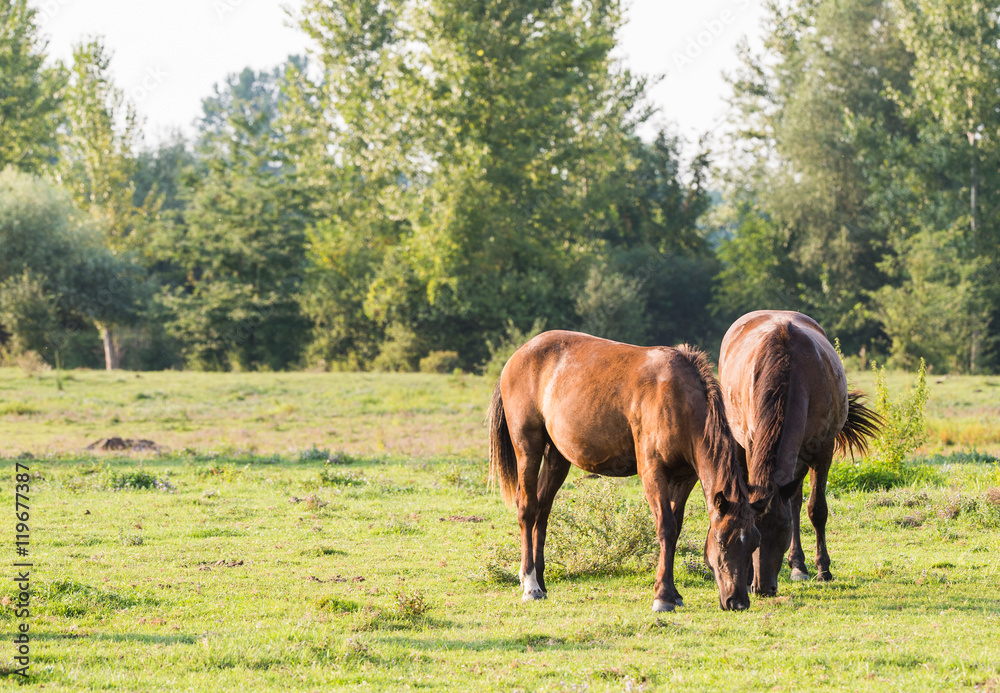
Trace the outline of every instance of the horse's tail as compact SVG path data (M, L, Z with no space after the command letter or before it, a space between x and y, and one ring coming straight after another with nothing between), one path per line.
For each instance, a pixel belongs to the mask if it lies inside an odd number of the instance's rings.
M748 465L751 500L756 500L772 493L771 482L774 478L779 449L785 427L791 381L792 349L792 324L781 324L766 336L760 347L760 358L755 365L753 398L754 436L748 451Z
M503 501L509 506L514 503L518 484L517 471L517 461L505 416L499 378L493 393L487 417L490 433L488 488L492 488L498 482Z
M845 455L850 453L853 459L855 453L862 455L867 453L869 440L879 433L884 422L880 415L862 403L863 392L851 390L848 394L848 416L845 424L837 436L836 443L838 451Z

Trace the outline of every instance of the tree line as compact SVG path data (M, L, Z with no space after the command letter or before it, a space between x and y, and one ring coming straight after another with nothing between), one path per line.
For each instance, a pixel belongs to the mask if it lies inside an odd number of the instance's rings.
M987 371L997 367L993 344L1000 329L996 262L1000 229L996 200L1000 62L996 11L954 0L799 0L769 9L763 53L741 48L742 67L731 78L731 118L725 135L701 142L691 156L668 128L645 140L638 131L656 115L645 97L650 79L633 73L615 56L624 8L613 0L481 2L441 0L304 1L295 20L316 48L273 69L233 74L204 99L195 134L146 147L134 108L110 77L108 49L99 38L76 46L70 64L52 62L27 0L0 7L0 342L7 361L32 355L52 365L200 369L490 370L531 331L564 327L636 343L716 345L735 316L758 307L803 310L819 320L851 356L889 358L904 367L923 357L938 370Z

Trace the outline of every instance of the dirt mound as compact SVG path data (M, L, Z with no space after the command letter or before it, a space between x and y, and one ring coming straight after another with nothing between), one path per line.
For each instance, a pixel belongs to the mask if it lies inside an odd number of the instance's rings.
M153 441L144 439L123 439L119 437L111 437L98 440L86 447L87 450L112 451L130 450L131 451L159 451L160 447Z

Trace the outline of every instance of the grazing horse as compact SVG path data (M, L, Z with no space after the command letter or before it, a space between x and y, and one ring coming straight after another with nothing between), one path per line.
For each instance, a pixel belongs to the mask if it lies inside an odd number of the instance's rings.
M801 543L799 518L802 504L802 481L808 471L812 480L807 512L817 534L817 580L832 580L825 530L828 513L825 495L828 473L835 450L865 453L868 438L878 432L880 418L860 402L861 392L849 392L841 359L818 323L808 316L792 311L755 311L741 317L730 328L722 341L719 370L727 416L734 436L743 449L740 455L747 469L750 499L760 511L755 520L761 535L761 546L754 554L752 592L774 596L777 589L777 579L786 550L793 580L809 579Z
M711 520L704 556L715 577L723 610L748 609L747 574L750 558L759 541L738 460L737 447L727 424L720 389L703 354L689 347L638 347L569 331L549 331L530 340L509 359L495 388L488 418L490 427L490 481L498 481L504 501L517 507L522 553L520 576L525 601L545 598L544 547L548 520L554 498L572 464L589 473L619 477L639 474L655 521L660 548L653 611L670 611L684 603L673 581L673 561L687 497L700 479Z

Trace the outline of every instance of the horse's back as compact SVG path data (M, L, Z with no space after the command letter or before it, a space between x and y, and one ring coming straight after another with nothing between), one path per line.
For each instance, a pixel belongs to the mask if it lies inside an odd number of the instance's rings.
M678 406L689 406L685 379L676 372L677 350L665 347L640 347L569 331L549 331L530 340L511 357L501 376L501 392L508 421L515 426L542 431L566 458L582 469L610 475L636 474L635 432L640 429L655 435L658 429L677 427ZM657 418L654 430L650 430L653 415Z
M801 435L813 439L833 438L846 422L848 406L846 377L839 356L821 326L809 316L793 311L755 311L740 318L731 326L723 340L720 356L720 379L726 404L727 415L737 440L746 447L754 438L754 420L762 415L754 411L755 391L762 387L771 386L774 378L787 378L789 408L797 403L804 408L801 414ZM768 367L782 355L782 350L787 354L787 364L782 374Z

